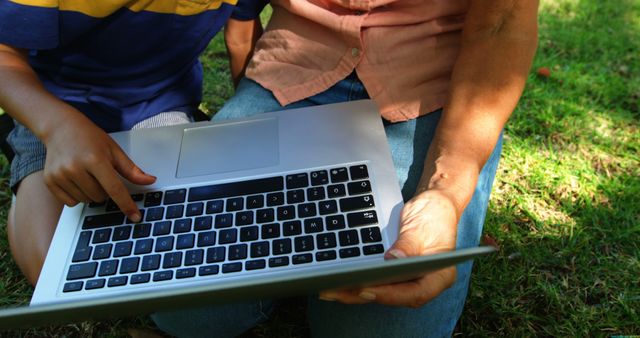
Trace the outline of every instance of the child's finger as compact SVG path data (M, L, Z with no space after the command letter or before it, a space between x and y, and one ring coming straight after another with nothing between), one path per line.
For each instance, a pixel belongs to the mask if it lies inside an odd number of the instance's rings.
M154 183L156 179L156 177L147 174L140 169L118 146L114 144L114 148L112 149L112 153L114 157L114 165L119 174L126 179L131 182L135 184L146 185Z
M96 178L104 190L126 216L133 222L139 222L141 219L141 215L136 204L132 199L127 189L121 180L116 171L113 167L106 165L96 167L92 173Z

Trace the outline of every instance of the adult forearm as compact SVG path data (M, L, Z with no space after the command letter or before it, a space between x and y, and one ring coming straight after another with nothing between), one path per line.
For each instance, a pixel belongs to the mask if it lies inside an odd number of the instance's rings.
M430 189L439 189L447 192L453 199L460 215L471 197L480 171L494 148L501 131L521 96L537 44L537 0L474 0L471 4L464 26L460 53L454 67L449 95L443 110L443 114L425 162L425 170L418 192Z
M228 53L231 75L235 87L242 77L253 53L256 43L263 31L261 23L259 19L244 21L230 19L225 27L224 36Z
M28 63L25 51L4 45L0 45L0 94L0 106L15 119L31 130L42 140L46 139L55 128L56 124L68 117L81 115L73 108L55 97L44 88L38 77Z

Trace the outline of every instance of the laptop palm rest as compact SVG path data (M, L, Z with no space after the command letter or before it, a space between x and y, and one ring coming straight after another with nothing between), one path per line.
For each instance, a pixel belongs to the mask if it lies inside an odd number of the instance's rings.
M191 128L184 129L176 177L181 178L230 172L260 168L277 165L279 161L279 146L278 123L277 117L271 118Z

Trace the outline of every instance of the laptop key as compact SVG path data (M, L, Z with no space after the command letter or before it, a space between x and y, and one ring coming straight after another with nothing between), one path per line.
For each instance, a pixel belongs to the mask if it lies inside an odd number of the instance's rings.
M231 229L225 229L220 231L219 234L219 244L224 244L235 243L237 240L237 229L233 228Z
M113 287L122 286L127 284L128 277L126 276L119 276L115 277L112 277L108 279L107 286L109 287Z
M103 244L96 246L92 257L93 260L99 260L108 258L111 256L112 244Z
M145 220L146 222L150 222L157 221L163 219L164 215L165 208L163 207L154 207L152 208L146 209L146 215Z
M267 194L267 200L266 198L267 206L271 207L276 206L278 206L284 204L284 193L282 192L274 192L276 193L271 193Z
M213 218L210 216L203 216L195 218L194 225L194 230L196 231L209 230L212 228Z
M336 198L346 196L346 189L344 185L345 184L334 184L336 185L331 185L327 187L327 194L329 198Z
M154 273L153 276L153 282L170 280L173 278L173 272L172 270L168 270L166 271L159 271Z
M295 218L295 207L293 206L282 206L277 208L277 217L278 221L289 220Z
M325 190L323 186L318 186L316 187L312 187L307 189L307 200L312 201L317 201L325 199Z
M269 259L269 267L280 267L289 265L289 257L287 256L284 256L280 257L274 257Z
M189 217L202 215L204 211L204 203L202 202L198 202L194 203L191 203L187 205L186 212L186 216Z
M234 198L229 198L226 203L226 210L227 212L236 211L244 209L244 198L242 197L236 197Z
M147 254L151 252L153 248L153 239L149 238L148 239L144 239L136 241L134 252L135 255L138 255Z
M359 247L351 247L349 248L343 248L339 250L339 254L340 258L348 258L360 256L360 251Z
M106 280L104 279L93 279L95 280L90 280L86 282L85 286L85 290L89 290L103 288L105 285Z
M174 219L183 217L184 213L184 206L182 205L171 205L166 208L166 213L165 218L168 219Z
M159 254L151 254L153 255L149 255L143 256L141 267L140 271L148 271L155 270L159 269L160 265L161 255Z
M300 235L302 232L302 225L301 221L292 221L284 222L283 225L283 234L286 236L293 236Z
M378 227L370 227L368 228L361 228L360 231L361 236L363 244L364 243L370 243L381 242L382 238L380 230Z
M82 229L86 230L112 226L119 225L123 224L125 220L125 215L121 212L112 213L97 215L86 216L84 219Z
M234 263L227 263L222 265L222 273L231 273L238 272L242 270L242 263L240 262L236 262Z
M161 237L156 240L155 251L156 252L160 252L169 251L173 249L174 236L165 236L165 237Z
M137 257L128 257L130 258L126 258L121 261L120 269L119 273L121 274L137 272L140 259Z
M296 174L288 175L286 177L286 185L287 189L291 189L302 188L309 186L308 175L307 173L298 173L300 174Z
M242 242L253 241L257 240L259 236L259 228L256 226L251 226L247 227L244 227L240 229L240 239Z
M139 223L134 225L133 233L131 237L135 239L149 237L151 234L151 224L149 223Z
M329 183L329 181L328 174L326 170L318 170L320 171L315 171L311 172L310 177L311 181L311 185L315 186L320 185L324 185L328 183Z
M117 260L106 260L108 261L103 261L100 263L100 267L98 272L98 276L102 277L103 276L108 276L115 275L117 271L119 261Z
M199 267L199 276L203 276L214 275L219 273L219 266L217 265L209 265L205 266Z
M206 262L208 263L221 262L225 260L225 247L215 247L207 249L207 253Z
M302 189L297 189L295 190L291 190L287 191L287 204L292 204L304 202L305 200L304 190Z
M337 258L336 251L334 250L327 250L325 251L317 252L315 256L316 256L316 261L323 261L334 260Z
M370 177L369 176L367 166L363 164L364 165L360 165L352 166L349 169L351 177L352 180L356 180L366 178Z
M318 217L314 218L304 219L304 225L305 233L309 234L310 233L315 233L322 232L324 229L323 221L321 217Z
M197 245L199 247L206 247L211 246L215 244L216 235L216 231L208 231L206 232L202 232L198 234L198 238Z
M368 245L363 247L363 251L364 255L371 255L384 253L384 248L382 244L377 244L375 245Z
M272 254L274 255L278 255L291 253L292 248L291 239L287 238L282 239L274 240L272 244Z
M308 254L301 254L293 255L292 258L292 262L294 265L310 263L313 261L313 257L311 253L306 253Z
M88 262L90 263L85 263L70 265L66 280L70 280L83 279L93 277L95 276L97 270L98 264L97 262Z
M166 205L182 203L185 201L186 195L186 189L177 189L173 190L169 190L165 192L164 199L164 204Z
M202 264L203 261L204 251L203 249L196 249L194 250L190 250L186 251L185 256L185 260L184 265L189 266L198 265Z
M303 204L298 204L298 217L303 218L316 216L317 215L317 211L316 204L314 203L301 203Z
M150 281L150 277L151 277L150 273L141 273L143 274L138 274L132 275L130 280L130 284L140 284L147 283Z
M194 268L182 268L184 269L180 269L176 270L176 278L179 279L190 278L195 276L196 274L196 269Z
M262 208L264 205L264 196L262 195L251 195L253 196L248 196L246 202L246 208L249 209L255 209Z
M361 226L377 224L378 222L377 214L375 210L368 210L370 211L356 212L347 214L347 220L349 227L357 227Z
M331 181L332 183L336 183L348 181L348 173L347 168L343 167L339 168L331 169L330 172Z
M280 225L277 223L271 223L267 224L263 224L261 229L261 233L262 239L267 239L276 238L280 236Z
M172 225L170 221L161 221L159 222L155 222L153 226L153 236L161 236L169 234L171 230Z
M75 281L77 282L71 282L65 283L63 288L63 292L73 292L82 290L84 282L80 281Z
M105 211L109 212L118 211L120 210L116 203L111 199L108 199L105 207Z
M78 245L76 249L72 258L72 262L74 263L88 261L91 256L92 252L92 247L88 246L81 246L79 242Z
M180 250L183 249L189 249L194 247L195 243L195 235L193 234L182 234L177 237L176 244L176 249Z
M128 240L131 234L132 230L132 226L128 225L124 225L126 226L122 226L114 228L112 239L113 241L117 241Z
M94 235L92 240L92 244L95 244L104 243L108 242L111 236L112 229L109 228L105 229L95 230Z
M334 215L330 216L327 216L325 220L327 226L327 230L338 230L346 228L346 226L345 219L343 215Z
M89 245L90 243L92 232L90 231L82 231L78 239L77 245L78 247L82 246L85 247Z
M235 218L235 225L238 226L248 225L253 223L254 215L253 216L253 211L244 211L236 213Z
M173 233L175 234L179 233L183 233L191 231L191 219L187 218L188 219L178 219L174 221L173 229Z
M144 194L142 193L137 193L135 194L131 194L131 197L134 202L140 202L144 200Z
M163 193L161 192L149 192L145 194L145 198L144 207L151 207L161 205Z
M372 195L363 195L365 196L360 196L345 198L340 199L339 204L340 202L340 209L342 212L346 212L365 209L369 209L375 206L374 200Z
M245 269L248 270L253 270L264 269L266 266L266 261L263 259L257 259L259 260L255 260L247 261L245 264Z
M163 256L163 261L162 266L164 269L168 269L176 267L181 266L182 262L182 252L168 252L170 253L165 253Z
M247 244L238 244L236 245L232 245L229 247L228 258L231 261L244 259L247 258L247 254L248 246Z
M275 220L275 212L273 208L268 208L266 209L261 209L256 211L256 223L261 224L272 222Z
M269 255L269 242L267 241L260 241L262 242L257 242L251 243L250 250L250 254L252 258L264 257Z
M316 239L317 248L320 249L324 249L333 248L337 246L336 238L335 233L330 232L328 233L317 234Z
M231 227L232 225L233 214L229 213L225 213L227 214L222 214L216 215L215 220L215 227L216 229L225 228Z
M338 234L340 246L348 246L355 245L359 244L359 240L357 231L355 230L346 230L344 231L340 231Z
M133 241L129 241L125 242L120 242L116 243L114 248L113 257L123 257L128 256L131 254L133 245Z
M320 214L323 215L327 215L337 213L338 209L336 201L332 200L324 200L326 201L319 202L319 206L318 206Z
M367 180L363 181L355 182L351 182L347 184L347 188L349 195L355 195L368 193L372 192L370 182Z
M297 237L294 239L295 247L295 251L298 252L303 252L310 251L314 250L314 241L313 236L309 235L307 236L301 236Z
M206 213L209 214L222 213L224 204L223 200L215 200L213 201L208 201L206 205Z

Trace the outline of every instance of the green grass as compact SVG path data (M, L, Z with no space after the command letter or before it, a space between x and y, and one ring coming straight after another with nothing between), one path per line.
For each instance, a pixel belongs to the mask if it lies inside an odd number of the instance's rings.
M467 336L603 336L640 334L640 197L640 57L640 3L636 0L601 1L593 0L542 0L540 20L540 43L534 66L523 98L506 128L504 150L489 210L485 233L501 247L500 253L477 261L467 304L455 334ZM0 159L0 305L25 304L31 293L10 258L3 225L10 197L7 186L8 168L5 159ZM222 41L218 36L203 57L206 75L204 108L214 113L232 93ZM125 336L129 327L153 327L149 321L142 317L120 321L96 322L4 333L0 335L61 336ZM252 337L308 337L301 301L292 300L268 322L245 336ZM535 76L535 69L542 66L551 68L552 74L549 79Z

